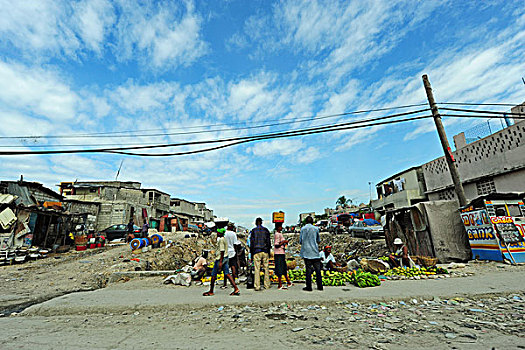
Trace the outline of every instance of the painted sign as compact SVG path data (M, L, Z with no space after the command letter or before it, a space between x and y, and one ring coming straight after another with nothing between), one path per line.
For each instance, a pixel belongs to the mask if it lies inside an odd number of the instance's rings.
M468 235L473 257L482 260L489 260L502 261L502 256L498 239L492 223L487 214L486 210L479 210L462 213L461 217Z
M495 228L499 238L505 243L509 244L510 243L515 243L522 242L524 239L514 222L513 218L509 216L505 216L501 217L490 217L491 221Z

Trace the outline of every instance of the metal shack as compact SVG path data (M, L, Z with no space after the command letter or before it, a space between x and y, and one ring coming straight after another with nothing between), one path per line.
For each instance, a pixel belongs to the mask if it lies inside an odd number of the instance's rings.
M521 263L525 262L525 208L523 199L525 194L521 193L495 193L479 197L470 202L467 206L461 208L461 217L468 234L470 244L473 256L478 259L500 261L507 259L515 263Z
M471 259L471 252L467 235L458 212L457 201L440 200L436 201L423 202L410 206L387 211L384 228L386 243L390 250L394 251L393 241L397 237L401 238L408 248L411 255L423 256L436 258L442 263L454 261L465 261Z

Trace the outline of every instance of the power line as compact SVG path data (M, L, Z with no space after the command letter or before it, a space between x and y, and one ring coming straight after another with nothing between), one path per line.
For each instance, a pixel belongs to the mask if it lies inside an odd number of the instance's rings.
M51 145L8 145L6 146L0 145L0 148L17 148L21 147L34 148L41 148L57 146L58 147L77 147L81 146L81 147L104 146L111 146L116 145L113 143L104 143L100 144L89 144L85 145L81 144ZM363 119L351 121L353 123L366 122L371 120L375 120L377 118L375 117L371 118ZM143 145L149 145L152 143L134 143L130 144L124 144L120 146L134 145L138 146ZM409 114L422 112L430 110L428 108L427 109L423 109L406 113L410 113ZM329 127L335 124L323 124L316 127L325 127L323 126ZM288 130L281 130L277 132L285 132ZM350 113L355 113L353 112L347 112ZM402 115L407 115L405 114L399 114ZM232 128L228 130L233 130ZM192 132L188 134L193 134ZM161 134L157 136L162 136Z
M497 103L473 103L455 102L441 102L436 104L441 105L455 105L474 106L508 106L513 107L520 104Z
M122 151L136 149L148 149L196 145L212 143L219 143L245 140L254 138L279 135L285 135L298 132L305 132L326 129L331 129L350 125L361 124L365 122L371 122L405 116L408 115L420 113L428 110L427 108L419 110L395 114L381 117L371 118L367 120L361 120L325 126L316 127L283 132L271 133L250 136L226 138L213 140L191 141L167 144L161 144L142 146L118 147L107 148L89 149L63 150L28 151L0 151L0 155L21 155L54 154L91 153L97 153L115 151Z
M497 111L477 110L466 109L450 108L444 107L439 109L442 109L440 110L456 111L470 113L481 113L494 114L511 115L515 115L519 116L524 114L523 113L503 112Z
M481 115L483 114L475 115L455 114L441 114L442 117L446 117L465 118L471 118L498 119L506 119L506 117L505 116L493 115ZM519 116L515 117L511 117L514 119L521 120L525 120L525 116Z
M323 133L338 131L345 131L349 130L382 125L396 123L418 120L433 117L429 115L421 116L408 118L397 120L384 121L366 125L349 126L340 128L327 129L305 132L297 132L286 135L276 135L261 137L254 137L249 139L238 141L224 145L208 148L184 152L166 153L139 153L123 151L109 151L105 153L112 153L126 155L146 157L154 157L159 156L163 157L170 156L178 156L202 153L225 148L241 144L271 139L284 138L309 135Z
M219 131L230 131L260 128L271 126L290 124L301 122L325 119L351 115L409 108L415 107L426 106L426 104L422 103L420 104L415 104L364 110L360 110L335 114L320 116L314 116L296 119L294 118L285 118L269 120L265 122L277 122L279 123L265 124L247 127L209 130L190 132L144 134L122 135L119 134L141 133L149 131L164 131L170 129L156 129L132 130L113 132L89 133L69 135L48 135L26 136L0 136L0 139L44 139L75 138L85 138L121 137L126 138L141 136L167 136L187 134L194 134L207 133ZM223 126L245 124L250 124L245 122L235 122L209 125L180 127L175 130L182 129L208 128L215 126Z

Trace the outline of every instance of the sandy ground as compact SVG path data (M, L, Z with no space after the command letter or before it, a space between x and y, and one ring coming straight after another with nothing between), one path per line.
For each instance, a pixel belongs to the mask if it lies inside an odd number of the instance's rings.
M117 264L123 260L119 257L129 253L129 249L126 245L117 247L93 249L81 252L73 252L62 254L51 255L47 258L19 265L5 266L0 266L0 283L1 287L0 300L0 314L19 309L29 305L47 300L54 297L78 291L95 290L105 285L106 276L112 265Z
M0 344L7 349L65 349L78 348L101 349L215 349L249 347L266 348L362 348L381 349L416 348L457 349L525 349L522 335L525 330L524 310L525 266L514 266L498 263L471 262L465 268L454 270L456 277L427 280L386 281L379 287L360 289L353 286L325 288L323 292L303 292L301 284L284 292L275 288L257 293L241 286L241 297L229 297L229 290L216 289L216 295L208 299L201 296L207 287L200 286L184 287L162 284L162 277L139 278L106 285L108 273L117 270L132 270L136 263L128 260L131 256L127 247L121 246L109 249L63 255L58 259L50 258L27 264L0 268L0 309L11 311L35 304L22 312L0 318Z

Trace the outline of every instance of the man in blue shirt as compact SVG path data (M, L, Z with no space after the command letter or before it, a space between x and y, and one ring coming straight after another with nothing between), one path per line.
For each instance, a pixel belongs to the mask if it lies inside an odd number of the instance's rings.
M308 291L312 291L312 274L314 270L316 274L317 290L323 290L321 271L321 262L319 250L320 237L318 228L313 225L313 218L309 216L305 219L306 225L301 228L299 242L301 246L300 256L304 259L306 270L306 287L302 290Z
M264 272L264 289L270 289L269 266L269 256L272 245L271 246L270 231L262 225L262 218L257 218L255 222L256 227L252 229L249 236L251 257L252 257L254 265L254 287L255 291L259 291L261 289L260 284L260 270L262 265Z

